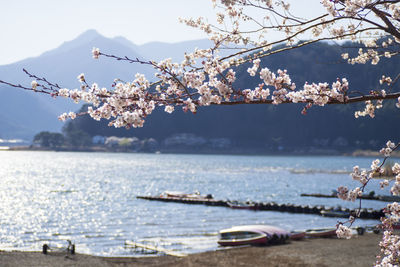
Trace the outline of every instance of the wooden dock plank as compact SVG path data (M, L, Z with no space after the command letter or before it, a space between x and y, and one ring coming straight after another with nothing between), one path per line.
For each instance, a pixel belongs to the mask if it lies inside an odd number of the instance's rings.
M139 243L132 241L125 241L125 244L136 248L143 248L143 249L155 251L163 253L167 255L178 257L184 257L188 255L186 254L177 252L160 247L150 245Z

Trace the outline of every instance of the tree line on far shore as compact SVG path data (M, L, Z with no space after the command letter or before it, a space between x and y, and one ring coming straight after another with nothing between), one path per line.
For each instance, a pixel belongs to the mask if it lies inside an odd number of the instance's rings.
M147 120L143 128L134 128L129 130L109 127L107 120L94 121L87 115L81 116L66 123L63 128L63 134L42 133L34 137L37 142L41 141L44 146L57 147L62 143L74 147L89 146L94 136L136 137L140 139L153 138L160 142L171 136L182 133L186 133L209 139L214 138L228 138L235 146L247 148L260 148L272 151L279 149L291 151L300 150L307 148L345 150L366 149L378 149L388 140L398 139L400 125L388 122L399 120L400 113L394 112L395 106L389 100L377 114L374 120L367 118L354 118L354 111L365 109L363 105L348 106L343 104L323 108L319 107L312 107L305 116L300 113L305 104L281 105L277 106L249 105L226 107L215 106L211 107L200 107L195 115L178 110L171 115L157 109ZM320 43L293 50L286 53L273 55L262 60L261 65L269 66L273 70L286 67L289 73L293 73L292 79L299 87L307 81L317 82L316 78L320 81L332 81L345 76L351 76L350 87L358 90L362 93L367 94L371 88L378 90L381 86L374 78L384 73L393 74L397 69L398 59L387 60L377 68L369 64L361 65L352 65L337 61L343 51L340 46ZM247 68L251 66L245 64L236 69L238 78L235 87L243 89L256 87L258 79L247 75ZM88 105L83 105L79 112L86 112Z

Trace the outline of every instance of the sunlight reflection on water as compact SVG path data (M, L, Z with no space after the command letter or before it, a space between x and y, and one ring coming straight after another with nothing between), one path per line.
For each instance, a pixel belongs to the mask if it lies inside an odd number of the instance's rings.
M23 152L0 151L0 250L40 250L44 243L65 247L67 238L75 242L78 252L100 255L131 255L132 251L124 246L125 240L131 240L166 244L167 248L191 253L217 248L216 233L221 229L240 224L273 224L289 230L335 226L337 219L312 215L271 212L259 212L194 205L145 201L135 197L145 194L157 195L166 190L189 192L198 190L205 194L211 193L217 199L268 201L284 203L353 207L357 204L331 199L300 198L301 193L329 193L340 185L356 186L347 174L355 164L367 168L372 160L367 158L324 157L221 156L215 155L174 155L99 153ZM385 202L365 201L364 206L378 209L384 206ZM382 194L377 184L368 188ZM370 220L357 222L363 225L377 223Z

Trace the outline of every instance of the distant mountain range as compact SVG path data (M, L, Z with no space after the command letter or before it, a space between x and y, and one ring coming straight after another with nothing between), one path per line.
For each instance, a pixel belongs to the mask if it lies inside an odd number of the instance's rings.
M89 83L96 82L101 86L109 87L115 78L119 78L123 80L133 80L136 73L142 73L149 77L153 77L153 69L147 66L125 63L103 57L99 60L93 60L91 53L92 47L97 47L110 54L152 60L158 60L166 57L166 53L175 60L182 61L184 52L193 50L195 47L206 48L210 41L206 40L189 41L173 44L157 42L140 45L135 45L123 37L109 38L104 37L94 30L90 30L85 32L72 41L66 42L57 48L34 58L30 58L11 64L0 66L0 79L11 82L29 85L32 80L23 73L23 68L36 75L58 83L61 87L74 88L80 86L76 78L80 73L84 73ZM56 119L63 112L80 109L79 106L65 99L51 99L47 96L0 85L0 138L21 138L31 140L32 136L41 130L60 131L63 124Z
M391 103L378 111L375 119L366 118L354 119L354 111L363 109L365 105L347 106L338 105L323 108L317 107L311 108L306 116L300 114L304 104L279 106L249 105L226 107L200 107L197 114L185 113L179 109L171 115L159 110L147 118L143 128L127 130L107 127L107 121L98 122L82 117L70 122L76 128L85 132L90 136L98 135L109 136L134 136L141 139L154 138L160 142L171 136L182 133L187 133L209 139L218 138L228 138L233 145L257 148L258 151L305 151L305 148L328 150L350 150L358 148L371 149L379 148L388 140L399 140L400 126L400 111ZM23 82L30 84L31 80L24 75L21 68L26 68L31 72L57 82L62 86L72 88L80 86L75 77L83 71L89 83L96 82L101 86L109 87L115 78L126 80L132 80L137 72L153 77L153 69L101 57L100 61L92 59L91 50L95 46L108 53L136 58L159 60L166 57L171 57L176 61L182 60L184 51L192 51L195 47L208 48L209 40L200 40L171 44L154 42L139 46L122 37L107 38L91 30L51 51L47 52L36 58L30 58L13 64L0 66L0 79L16 83ZM398 58L384 59L377 65L350 65L340 60L340 55L344 50L339 45L320 43L274 55L262 59L261 66L266 66L272 70L287 69L297 86L301 86L306 82L334 82L337 78L348 77L351 89L366 93L373 89L382 89L379 80L383 74L395 77L400 62ZM57 116L64 112L79 110L80 106L62 99L53 100L47 96L0 86L0 138L23 138L31 140L33 135L43 130L60 131L63 124L57 121ZM253 88L259 84L260 80L247 74L248 64L236 68L238 78L235 87L243 89ZM356 54L358 50L350 48L350 54ZM394 91L400 86L396 83Z

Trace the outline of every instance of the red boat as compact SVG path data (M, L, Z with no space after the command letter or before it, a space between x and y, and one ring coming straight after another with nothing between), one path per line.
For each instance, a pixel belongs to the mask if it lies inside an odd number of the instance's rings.
M300 240L305 238L306 234L306 232L302 231L292 231L294 232L290 232L290 234L289 238L292 240Z
M264 245L278 243L284 243L289 237L289 233L282 229L277 227L266 225L248 225L244 226L236 226L228 229L220 230L220 238L217 243L222 246L228 246L251 245Z
M336 231L336 229L329 228L331 229L320 229L306 230L306 237L316 238L321 237L335 237L337 236Z

